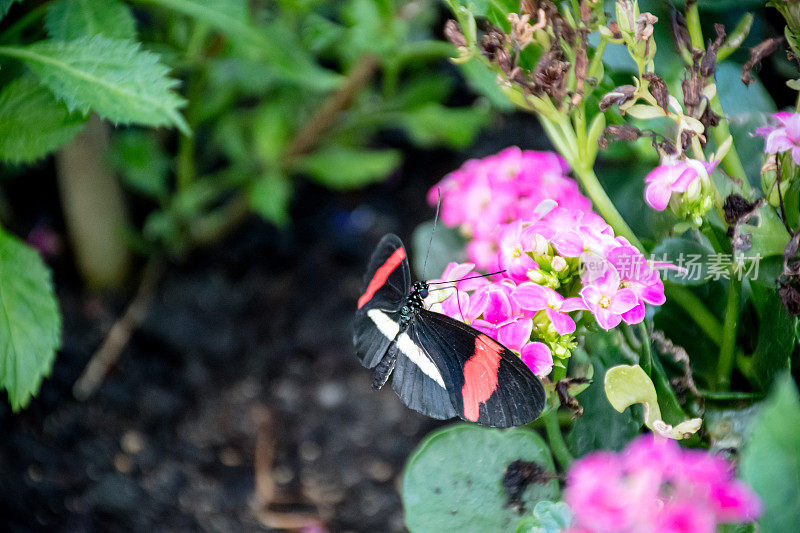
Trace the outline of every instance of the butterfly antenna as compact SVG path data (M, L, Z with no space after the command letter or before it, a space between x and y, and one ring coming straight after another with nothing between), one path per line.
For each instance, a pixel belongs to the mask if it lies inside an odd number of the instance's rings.
M455 296L459 310L460 313L462 318L462 322L467 323L467 322L460 304L459 292L457 288L456 289Z
M488 277L493 275L500 274L506 272L506 270L501 270L499 271L493 272L485 274L480 274L468 277L457 279L459 280L449 280L429 282L428 284L431 285L435 284L454 283L484 277ZM434 290L439 290L437 289L431 289Z
M427 263L430 251L432 244L432 240L436 227L438 219L441 202L441 189L437 187L437 193L438 197L436 211L432 230L429 239L429 241L423 265L422 279L426 279L426 271Z

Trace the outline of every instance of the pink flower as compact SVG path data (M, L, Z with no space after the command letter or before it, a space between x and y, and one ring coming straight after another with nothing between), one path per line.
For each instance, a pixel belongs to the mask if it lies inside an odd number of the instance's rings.
M609 263L619 273L622 286L633 290L637 298L637 304L630 310L622 315L622 319L629 324L640 323L645 317L645 302L654 305L662 305L666 302L663 283L658 272L650 267L643 255L635 247L628 245L623 245L609 251L606 256Z
M561 335L573 333L576 328L575 322L567 313L572 311L588 309L582 299L577 297L565 298L553 289L529 282L519 285L513 293L512 298L521 309L535 312L544 310L557 332Z
M537 263L526 252L533 250L524 245L522 239L523 228L521 220L504 226L500 231L498 242L499 249L498 256L499 268L506 270L505 274L509 277L517 281L524 281L528 279L527 275L529 270L535 270L539 268Z
M594 315L598 325L607 330L614 328L621 322L623 314L634 308L638 302L636 294L633 290L626 288L620 288L620 278L615 268L610 267L592 283L583 287L580 292L580 296L587 307Z
M637 438L621 453L595 452L576 461L568 472L564 498L575 514L574 531L597 533L636 533L640 532L713 533L720 523L735 523L755 520L760 513L760 503L751 489L733 477L728 463L720 457L696 450L684 450L673 440L661 438L651 434Z
M755 134L765 138L765 153L771 154L780 153L791 150L791 156L795 163L800 164L800 114L787 112L777 112L771 116L778 122L778 125L761 127L756 129Z
M529 342L521 348L521 360L530 368L533 373L539 377L544 377L550 374L553 367L553 360L551 352L547 345L541 342Z
M646 187L645 192L646 202L653 208L659 211L664 210L669 203L672 194L686 192L689 187L703 172L710 173L716 165L704 163L692 160L684 161L678 160L663 163L650 172L645 178Z

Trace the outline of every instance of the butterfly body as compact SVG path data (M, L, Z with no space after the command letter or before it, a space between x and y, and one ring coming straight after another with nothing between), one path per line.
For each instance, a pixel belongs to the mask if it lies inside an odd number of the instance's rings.
M364 366L373 370L373 388L380 389L391 377L393 389L408 407L433 418L444 419L459 417L482 425L501 427L522 425L536 419L544 405L544 390L541 383L515 354L487 335L451 317L425 310L424 299L428 294L428 285L424 281L410 282L410 270L404 247L399 238L390 234L382 239L372 256L365 280L363 293L358 301L353 337L358 357Z

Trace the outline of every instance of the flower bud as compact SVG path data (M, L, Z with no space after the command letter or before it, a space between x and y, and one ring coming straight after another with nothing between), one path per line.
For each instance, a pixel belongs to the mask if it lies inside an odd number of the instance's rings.
M551 261L551 265L552 269L556 272L561 272L567 268L567 262L563 257L559 256L555 256Z

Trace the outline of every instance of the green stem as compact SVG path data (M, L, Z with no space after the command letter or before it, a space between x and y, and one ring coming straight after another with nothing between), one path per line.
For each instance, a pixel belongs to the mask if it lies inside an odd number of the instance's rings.
M565 442L560 428L557 408L553 408L543 416L545 425L545 428L551 451L554 456L563 470L567 470L574 459Z
M687 288L678 285L670 284L664 284L669 300L681 306L684 311L717 346L721 345L721 339L722 325L715 315L710 311L703 301Z
M638 327L641 338L641 347L639 364L648 375L651 375L652 363L651 340L644 321L639 323Z
M721 391L729 390L735 355L737 331L739 318L739 307L742 287L741 282L732 275L729 281L728 293L721 341L720 346L720 353L717 368L717 373L715 386L715 390Z
M680 405L664 368L658 357L652 357L652 377L654 386L657 394L659 406L661 410L662 418L665 422L674 425L679 423L689 418Z
M590 167L583 166L580 162L570 161L573 166L575 172L597 211L614 230L617 236L625 237L631 244L644 252L643 246L618 211L600 183L593 169Z
M745 171L735 147L731 147L721 163L726 173L732 177L740 179L742 183L741 188L743 193L747 194L751 191ZM694 3L687 7L686 15L687 25L693 47L703 50L705 47L701 28L697 3ZM716 94L709 102L710 110L720 116L719 124L711 129L718 146L730 136L730 130L720 99Z
M602 67L602 59L606 46L608 42L608 38L602 35L601 36L589 67L587 71L587 78L597 78L600 70Z

